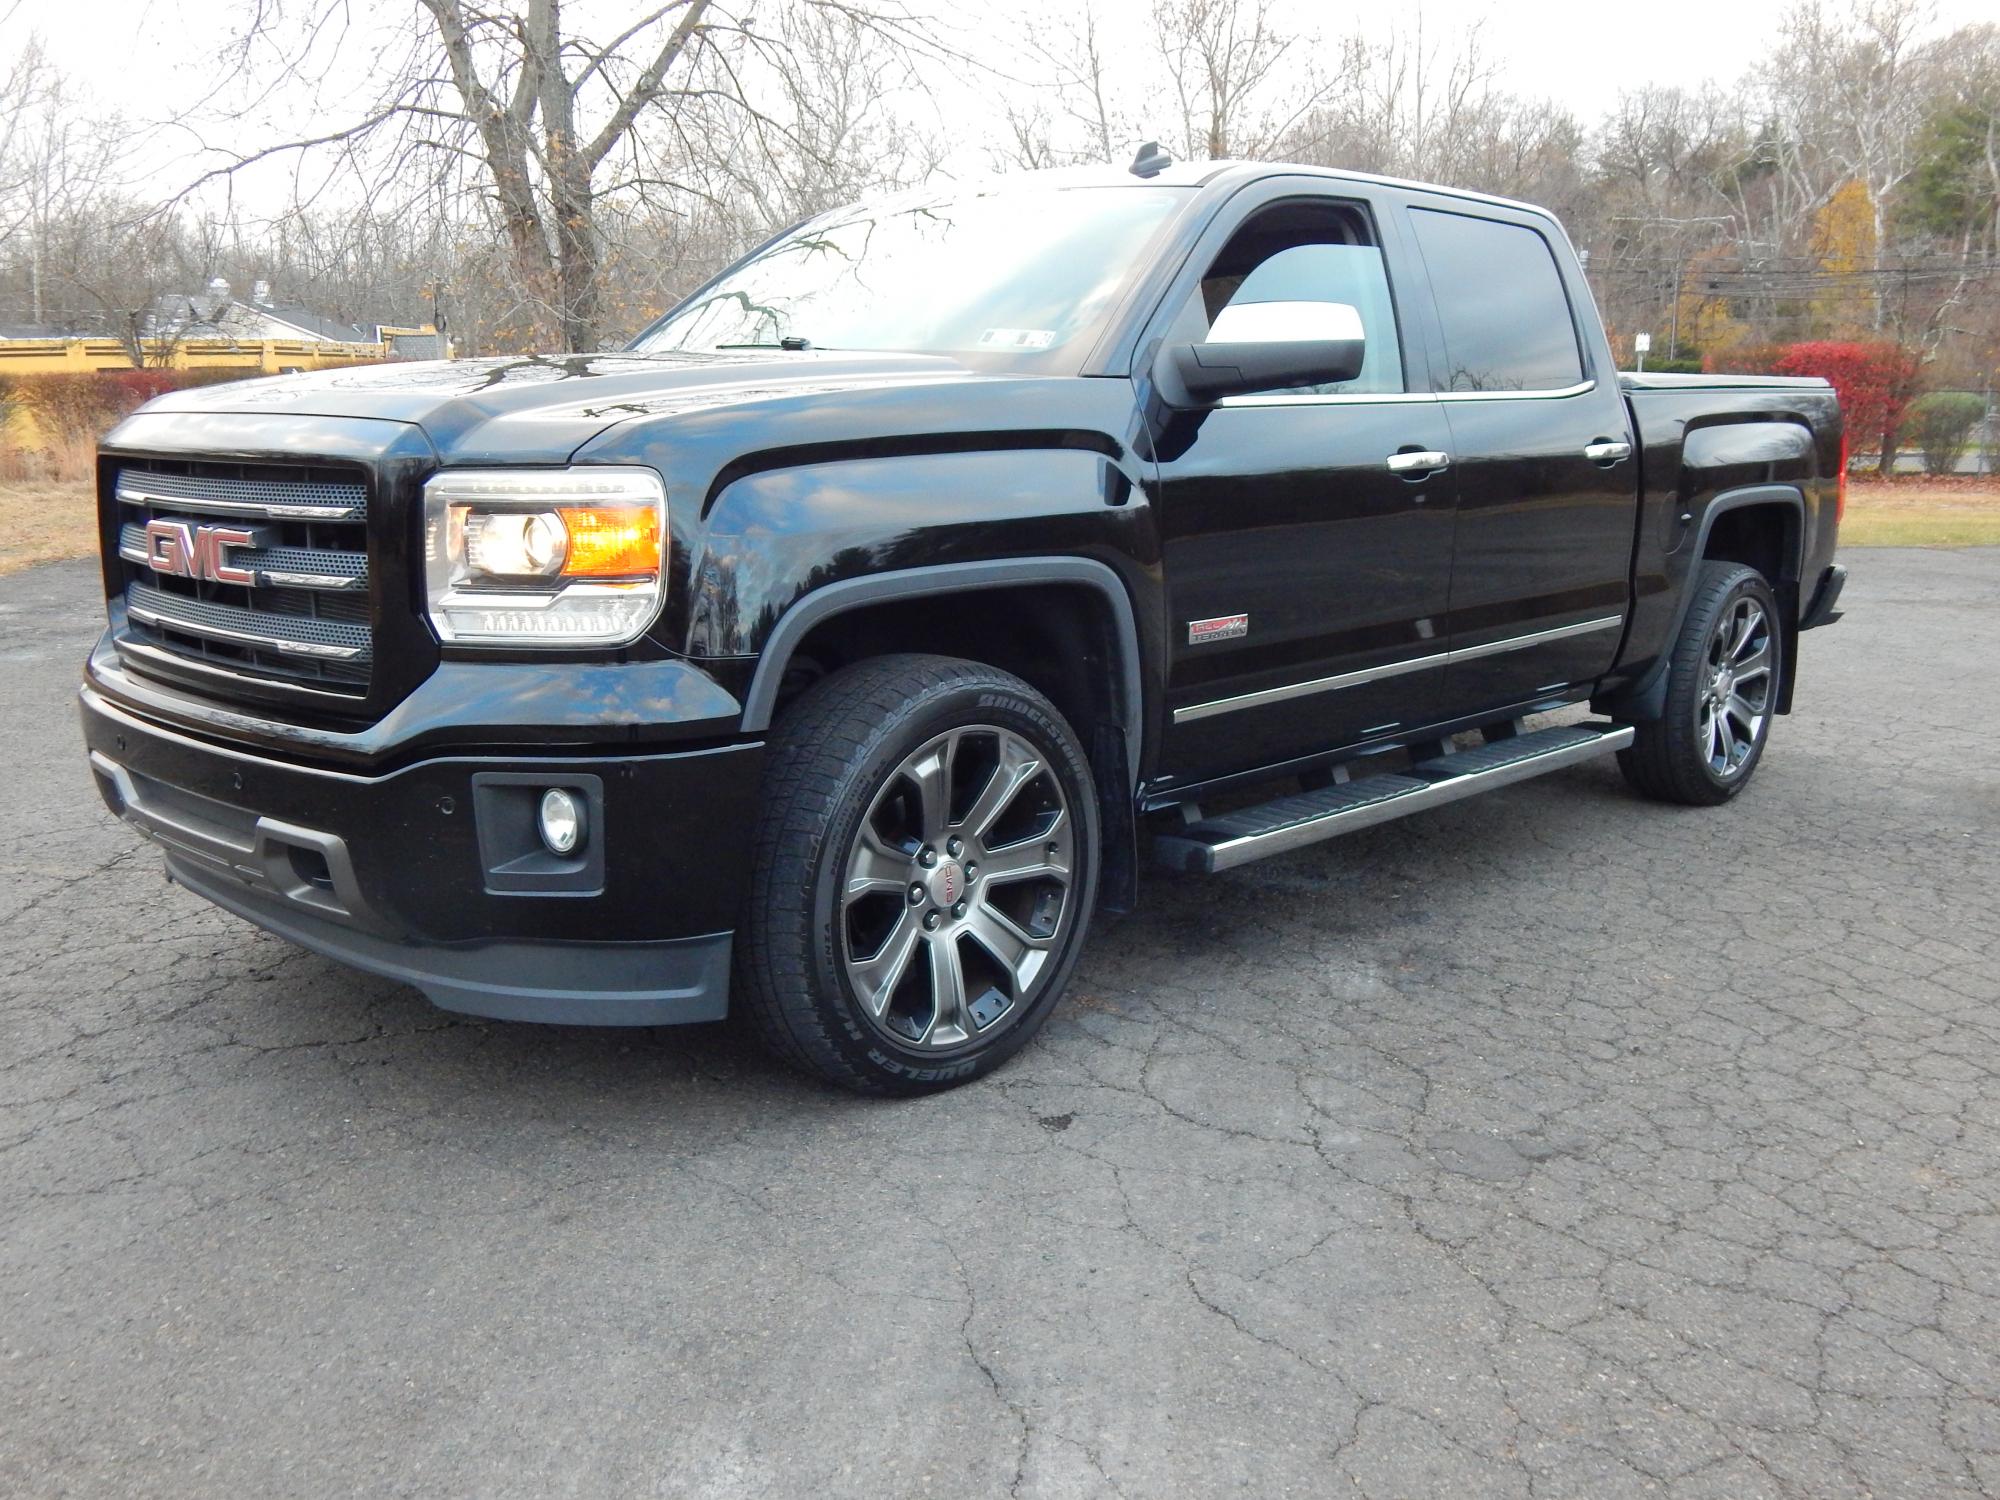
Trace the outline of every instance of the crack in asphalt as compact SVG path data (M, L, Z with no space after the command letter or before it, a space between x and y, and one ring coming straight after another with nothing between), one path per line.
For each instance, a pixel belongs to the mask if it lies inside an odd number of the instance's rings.
M1715 813L1648 807L1598 763L1215 879L1152 878L1138 914L1100 929L1047 1032L994 1079L931 1100L874 1104L831 1094L772 1067L729 1026L625 1033L478 1023L259 935L159 880L154 855L98 810L69 705L90 570L58 565L0 581L0 604L62 620L75 651L15 666L0 734L13 808L0 987L0 1492L108 1494L333 1493L1154 1496L1931 1497L2000 1495L2000 780L1991 761L2000 708L1962 690L2000 658L2000 552L1864 555L1841 626L1806 640L1798 703L1748 794ZM1872 738L1884 712L1927 725L1923 736Z

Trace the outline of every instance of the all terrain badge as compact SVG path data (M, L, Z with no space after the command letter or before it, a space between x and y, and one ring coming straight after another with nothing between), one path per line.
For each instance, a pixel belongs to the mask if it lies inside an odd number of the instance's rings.
M1247 636L1248 626L1248 613L1244 613L1188 622L1188 643L1192 645Z

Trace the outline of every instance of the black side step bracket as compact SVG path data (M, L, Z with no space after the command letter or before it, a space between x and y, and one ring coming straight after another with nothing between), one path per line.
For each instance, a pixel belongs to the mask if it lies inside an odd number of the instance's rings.
M1192 873L1212 873L1445 804L1626 748L1635 736L1631 726L1577 725L1527 732L1421 762L1399 772L1370 775L1203 820L1154 838L1155 857L1169 868Z

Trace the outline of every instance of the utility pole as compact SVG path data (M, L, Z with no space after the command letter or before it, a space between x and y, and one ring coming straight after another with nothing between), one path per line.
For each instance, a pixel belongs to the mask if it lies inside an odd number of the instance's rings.
M1981 445L1980 470L1982 474L1989 475L1993 472L1995 437L1995 419L1994 394L1992 374L1988 371L1985 393L1984 440Z
M1670 328L1669 359L1678 359L1678 337L1679 307L1686 261L1677 255L1675 264L1672 297L1670 308Z

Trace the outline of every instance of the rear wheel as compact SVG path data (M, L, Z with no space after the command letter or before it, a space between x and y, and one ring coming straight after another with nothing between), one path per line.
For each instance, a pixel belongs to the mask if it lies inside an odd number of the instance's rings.
M1096 887L1097 819L1089 764L1062 716L1026 683L994 668L948 658L904 655L869 660L818 683L784 717L770 747L749 908L741 929L736 967L742 1008L778 1055L835 1083L870 1093L914 1093L960 1083L998 1066L1024 1044L1052 1010L1080 951Z
M1741 793L1761 758L1776 709L1784 648L1777 602L1769 583L1756 570L1734 563L1707 561L1700 564L1692 599L1670 659L1665 713L1659 721L1637 725L1634 744L1618 756L1627 781L1649 797L1691 805L1717 805Z

